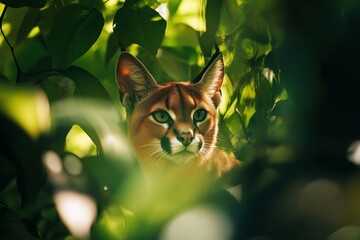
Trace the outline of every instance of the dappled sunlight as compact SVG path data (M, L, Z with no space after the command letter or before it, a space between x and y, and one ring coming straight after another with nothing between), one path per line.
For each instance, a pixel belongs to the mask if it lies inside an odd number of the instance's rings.
M33 28L29 33L27 37L30 38L32 38L36 36L40 33L40 28L37 26Z
M161 17L167 21L169 17L168 3L161 3L155 10L159 13Z
M76 125L74 125L69 132L66 137L65 150L70 152L73 153L79 157L92 156L96 155L96 146L91 139L83 130L80 126Z
M360 165L360 141L356 141L352 143L348 149L348 159L352 162L357 165Z
M184 0L182 0L175 16L172 19L173 22L179 22L184 23L196 30L200 32L205 32L206 30L205 18L204 17L199 15L200 12L205 12L201 9L205 6L201 5L202 1Z
M219 209L213 206L201 205L200 206L186 211L173 219L164 229L160 239L163 240L182 240L186 239L207 240L228 240L232 239L232 235L234 230L234 225L226 214Z
M45 166L51 173L52 174L60 174L63 170L63 168L61 160L59 156L53 151L48 151L44 154L43 158L43 162Z
M360 101L358 75L360 0L309 1L263 0L57 0L0 0L1 27L4 33L0 40L0 239L26 239L186 240L360 240L360 115L356 109ZM152 91L168 89L152 83L150 73L158 83L205 79L213 74L204 74L218 53L223 56L224 70L217 63L216 90L223 77L217 123L205 118L202 123L196 121L194 113L200 110L215 116L213 105L217 106L220 95L208 96L208 89L196 88L196 97L178 85L178 94L174 91L151 98ZM187 124L204 138L199 140L199 149L211 156L214 162L206 162L207 156L180 166L167 161L181 146L171 146L190 134L176 129ZM135 63L141 70L132 72L124 68L121 73L130 81L135 74L138 81L124 84L135 89L120 93L114 70L121 51L127 51L140 61ZM173 121L159 123L150 111L154 101L161 110L168 110ZM240 162L240 171L231 172L218 150ZM214 181L219 166L224 167L224 175ZM136 159L131 148L143 155L144 159ZM138 136L131 146L126 135L133 136ZM175 136L173 142L167 141L167 135ZM207 144L208 132L215 133ZM175 108L173 104L192 102ZM138 119L128 116L133 113L139 114ZM157 138L150 141L149 132ZM136 128L127 129L135 121Z
M96 203L92 198L84 194L78 192L68 191L60 191L54 194L54 199L56 207L61 219L65 225L74 236L80 239L90 239L90 230L97 213Z
M73 175L79 175L81 174L83 170L83 166L81 162L76 156L68 154L64 158L64 166L68 173L72 174Z

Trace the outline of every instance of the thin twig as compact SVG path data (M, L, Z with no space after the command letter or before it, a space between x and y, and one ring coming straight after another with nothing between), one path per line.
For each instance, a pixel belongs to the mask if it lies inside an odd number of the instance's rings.
M0 30L3 37L5 41L9 47L14 61L17 69L17 80L19 79L20 75L24 74L21 69L18 63L17 59L15 55L14 48L9 41L6 36L3 30L3 24L2 26L3 20L4 18L8 8L8 6L6 5L3 10L0 19Z

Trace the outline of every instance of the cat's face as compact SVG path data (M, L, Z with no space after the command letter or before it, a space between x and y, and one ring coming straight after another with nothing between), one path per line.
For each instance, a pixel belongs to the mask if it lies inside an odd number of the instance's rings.
M216 143L217 127L217 108L220 101L220 89L223 77L223 61L221 56L217 58L204 74L201 80L196 84L188 82L175 83L157 84L153 78L143 65L129 53L123 52L119 58L116 71L118 84L120 89L124 94L124 102L127 108L128 116L129 135L133 150L140 161L144 164L152 165L154 164L169 163L184 164L190 161L205 161L211 155Z

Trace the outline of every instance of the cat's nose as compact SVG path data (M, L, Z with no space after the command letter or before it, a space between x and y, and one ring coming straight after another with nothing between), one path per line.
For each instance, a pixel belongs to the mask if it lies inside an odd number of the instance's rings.
M191 132L181 132L177 137L178 141L179 141L185 146L186 146L190 145L194 138Z

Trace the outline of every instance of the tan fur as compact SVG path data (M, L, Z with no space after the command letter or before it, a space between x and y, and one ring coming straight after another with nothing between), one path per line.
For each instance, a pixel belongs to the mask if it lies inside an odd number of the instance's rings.
M206 174L212 178L217 179L224 176L239 166L239 162L215 146L218 129L217 109L221 99L220 90L224 74L223 56L219 56L204 74L201 80L197 83L184 82L157 84L151 75L138 60L127 52L123 52L119 58L116 70L117 80L120 90L124 93L124 103L127 108L129 137L133 151L146 172L159 174L168 173L171 168L184 174ZM156 111L165 111L170 120L164 123L158 122L154 116ZM206 118L199 122L195 120L195 114L205 110Z

